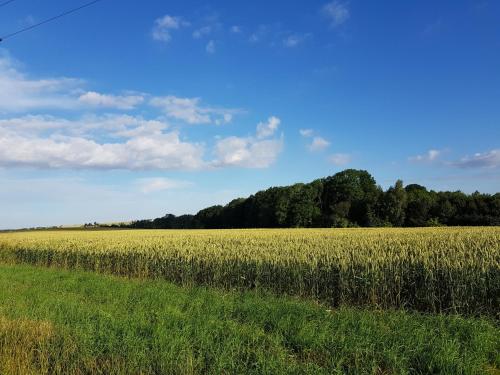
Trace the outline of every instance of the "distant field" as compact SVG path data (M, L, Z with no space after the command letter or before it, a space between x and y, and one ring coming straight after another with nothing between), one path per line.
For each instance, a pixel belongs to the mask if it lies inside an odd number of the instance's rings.
M128 279L77 271L68 271L21 265L0 265L0 374L65 374L304 374L498 374L500 366L500 330L494 320L487 318L467 318L451 315L433 315L395 311L375 311L347 308L330 310L327 306L289 297L280 297L254 292L225 291L196 287L180 287L164 281Z
M346 305L412 309L419 311L498 315L500 308L500 227L482 228L361 229L215 230L57 231L0 233L0 258L3 262L62 267L68 269L80 269L133 277L165 279L183 285L202 285L233 289L265 289L281 295L292 295L315 298L334 306Z

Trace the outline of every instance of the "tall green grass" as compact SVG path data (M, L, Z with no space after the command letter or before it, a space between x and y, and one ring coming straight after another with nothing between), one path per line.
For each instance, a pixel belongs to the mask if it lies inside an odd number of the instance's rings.
M482 228L361 229L351 230L315 229L291 230L137 231L69 231L8 233L0 234L0 259L7 262L81 269L133 277L160 278L184 285L203 285L233 289L266 289L278 294L310 297L326 302L334 307L344 305L411 309L419 311L498 315L500 310L500 228Z
M349 374L474 374L496 373L500 367L500 329L494 321L483 318L466 318L450 315L433 316L399 311L374 311L343 308L331 311L325 305L253 292L231 292L195 287L181 287L161 281L133 280L76 271L72 272L15 265L0 265L0 373L5 374Z

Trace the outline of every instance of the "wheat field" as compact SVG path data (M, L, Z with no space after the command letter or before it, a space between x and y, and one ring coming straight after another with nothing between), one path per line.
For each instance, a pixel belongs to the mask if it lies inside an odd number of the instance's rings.
M5 233L0 234L0 260L5 263L23 263L72 269L80 269L139 278L160 278L183 285L202 285L230 289L263 289L279 294L314 298L334 306L344 305L383 308L401 308L421 311L497 315L500 310L500 227L478 228L353 229L175 230L71 231L44 231Z

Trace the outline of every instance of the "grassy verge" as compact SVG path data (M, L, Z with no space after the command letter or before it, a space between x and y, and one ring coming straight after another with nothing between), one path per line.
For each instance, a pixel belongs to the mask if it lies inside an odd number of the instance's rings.
M163 281L132 280L76 271L66 271L17 265L0 265L0 373L38 374L115 373L145 374L234 373L276 374L311 373L396 374L414 373L483 374L488 371L495 374L500 365L500 329L494 320L390 311L384 312L342 308L330 312L325 306L301 300L263 295L256 292L225 292L213 289L180 287Z

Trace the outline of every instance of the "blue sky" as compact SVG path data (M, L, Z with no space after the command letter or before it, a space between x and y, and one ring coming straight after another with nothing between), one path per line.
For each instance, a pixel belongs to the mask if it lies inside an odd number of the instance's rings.
M268 187L308 181L349 168L367 169L385 189L400 177L407 183L419 183L434 189L497 192L500 186L500 3L496 1L290 1L286 2L182 1L126 1L104 0L91 7L0 43L0 228L128 220L194 212L209 205L223 203ZM5 35L85 2L18 0L0 8L0 35Z

